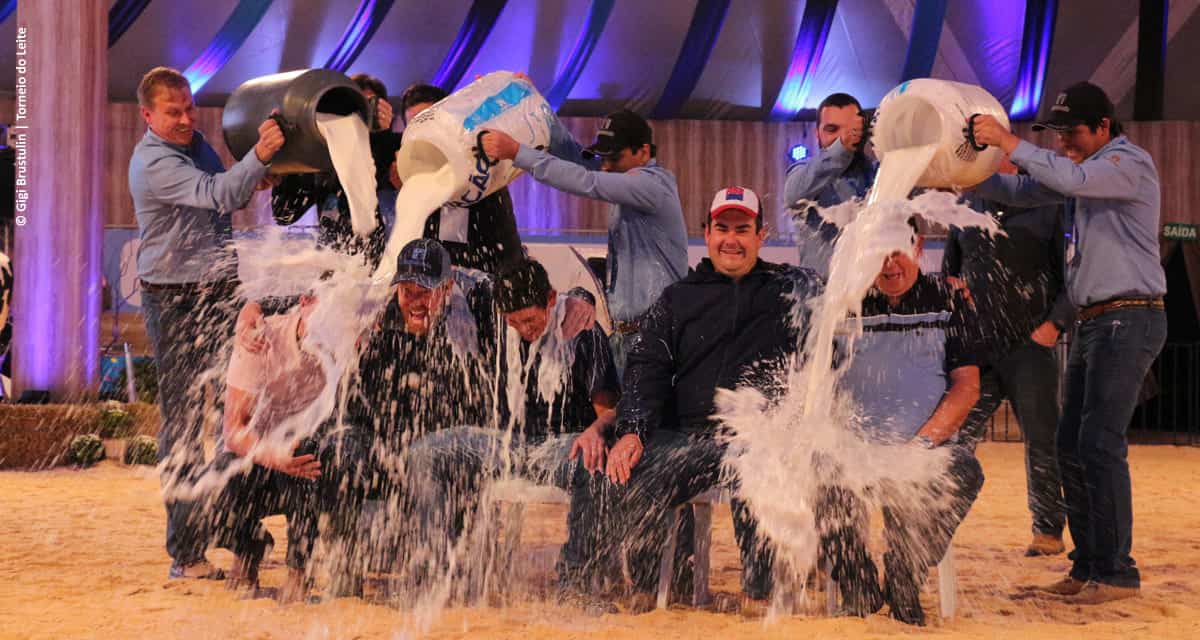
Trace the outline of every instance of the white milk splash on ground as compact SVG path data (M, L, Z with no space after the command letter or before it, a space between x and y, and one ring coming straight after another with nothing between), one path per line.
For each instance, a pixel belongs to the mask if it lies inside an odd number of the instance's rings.
M886 258L898 250L913 254L916 237L907 220L915 215L934 225L978 226L996 232L995 221L958 203L956 194L929 191L911 200L905 199L937 149L931 146L892 151L885 157L866 203L852 202L834 207L823 216L845 223L832 254L829 280L822 294L808 303L811 311L802 355L785 375L785 395L774 407L755 389L719 390L717 397L717 417L732 430L726 464L740 476L740 494L759 521L760 530L801 583L817 561L819 527L812 509L820 487L833 484L853 492L867 505L880 507L879 493L870 489L884 485L912 490L888 491L919 511L931 501L949 460L948 450L878 444L861 436L853 425L857 423L853 402L838 391L838 382L849 361L836 362L835 351L849 352L862 329L857 321L863 302Z
M356 114L342 116L318 111L315 122L325 140L335 172L349 203L352 227L357 236L366 237L375 229L377 222L375 213L378 205L375 178L375 166L370 153L369 133L365 122Z

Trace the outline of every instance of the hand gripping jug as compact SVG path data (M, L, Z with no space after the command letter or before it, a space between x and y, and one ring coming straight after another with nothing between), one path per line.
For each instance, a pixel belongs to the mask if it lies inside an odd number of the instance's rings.
M447 205L466 208L507 185L522 172L506 160L493 162L482 153L479 137L487 128L503 131L524 145L540 147L549 145L551 127L556 117L544 99L529 82L516 78L511 72L498 71L488 74L447 97L414 117L403 132L403 143L397 155L397 173L403 182L418 173L434 172L450 163L456 183L454 194Z
M934 79L922 78L901 83L884 97L876 111L872 128L872 140L876 153L881 161L890 150L936 143L938 147L928 167L915 186L938 188L966 188L984 181L995 172L1002 158L1002 152L999 148L975 144L972 130L968 125L968 118L976 114L993 116L1007 127L1010 123L1004 108L990 93L978 86Z

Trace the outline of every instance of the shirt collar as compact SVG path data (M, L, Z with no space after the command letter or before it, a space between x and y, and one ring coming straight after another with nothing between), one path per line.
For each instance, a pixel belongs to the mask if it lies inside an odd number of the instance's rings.
M197 136L201 135L198 130L193 130L192 142L187 145L182 145L170 142L155 133L148 127L145 135L152 140L159 143L184 153L189 153L194 146L197 140Z

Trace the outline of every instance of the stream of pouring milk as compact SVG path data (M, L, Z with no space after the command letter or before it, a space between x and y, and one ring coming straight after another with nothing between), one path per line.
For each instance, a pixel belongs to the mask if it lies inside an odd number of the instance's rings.
M995 232L995 221L958 203L956 194L929 191L910 200L906 198L936 152L936 145L894 150L884 158L866 203L850 202L823 213L827 219L851 220L841 231L832 254L829 279L821 295L809 301L807 333L802 352L792 368L785 372L787 393L774 405L755 389L718 390L716 415L732 431L726 463L741 479L740 494L759 521L759 530L802 581L817 560L818 526L812 510L818 487L833 483L853 492L868 505L879 505L870 488L885 484L910 489L899 492L906 503L916 506L931 504L948 459L946 450L882 445L863 437L856 428L856 408L851 399L840 393L837 385L849 358L835 359L835 352L850 353L862 327L854 320L886 257L897 251L914 253L916 237L907 220L915 215L934 225L980 226Z

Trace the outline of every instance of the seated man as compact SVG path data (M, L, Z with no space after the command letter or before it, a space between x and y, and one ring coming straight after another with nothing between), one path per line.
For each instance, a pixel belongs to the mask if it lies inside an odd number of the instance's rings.
M314 480L320 476L320 464L313 453L298 453L311 447L303 445L297 448L293 439L278 431L284 422L308 406L325 386L325 375L318 360L300 347L316 299L306 295L294 310L265 319L261 337L266 347L254 354L236 343L228 368L222 444L212 469L233 471L238 459L250 459L244 470L234 471L215 501L211 514L217 529L217 545L231 549L237 557L228 579L229 586L256 586L258 566L272 539L259 522L263 517L281 513L288 517L288 580L278 594L281 602L303 598L306 588L306 563L312 549L316 530Z
M912 625L925 624L918 596L929 566L940 561L983 484L983 472L973 453L973 440L957 436L979 395L979 340L973 333L978 324L964 296L938 279L919 273L918 261L923 242L918 237L913 254L898 251L886 260L862 306L863 334L855 340L839 388L858 405L859 425L867 438L888 444L949 448L947 470L936 486L908 487L924 496L937 495L940 499L915 512L910 494L900 495L894 486L877 487L885 521L885 589L880 593L875 566L868 554L859 521L867 511L854 494L830 485L819 498L814 512L822 531L821 550L841 588L848 611L863 616L878 610L886 598L892 617Z
M399 548L404 516L401 455L411 442L432 431L464 424L481 424L493 415L493 383L484 377L484 364L491 362L495 341L493 306L489 282L452 269L449 254L436 240L416 239L402 248L392 283L396 292L364 339L358 367L348 383L341 429L327 437L321 452L326 478L320 485L322 510L330 513L335 582L334 593L358 593L366 566L392 563L392 557L369 558L360 550L359 522L365 499L382 499L384 509L373 533L380 554Z
M507 324L497 373L505 396L501 399L501 416L508 418L496 428L459 427L428 436L412 444L408 458L416 478L436 477L440 490L423 492L430 501L426 531L439 537L438 518L455 521L474 508L486 480L511 473L540 484L552 484L573 494L587 494L592 473L601 470L606 452L606 441L614 421L619 389L610 346L598 324L572 337L565 337L562 322L567 314L567 301L552 288L546 270L537 261L527 260L508 266L495 283L496 304ZM589 578L582 571L591 558L597 528L584 517L586 503L573 501L568 517L568 537L559 566L564 598L583 597Z
M615 433L619 439L608 454L607 475L617 486L610 486L612 516L603 518L608 531L594 557L603 558L613 555L620 544L628 545L634 588L643 594L654 591L658 566L652 559L660 555L671 509L718 485L726 446L715 438L718 426L713 420L715 390L749 384L769 393L775 390L773 374L787 365L796 352L807 318L803 302L820 288L818 277L812 271L764 262L757 257L765 237L759 198L752 190L732 187L717 192L704 233L709 255L686 278L667 287L645 316L629 355ZM734 526L743 562L742 586L748 598L766 599L770 592L771 556L762 552L755 523L744 502L733 499ZM802 322L793 322L793 310L802 310Z

